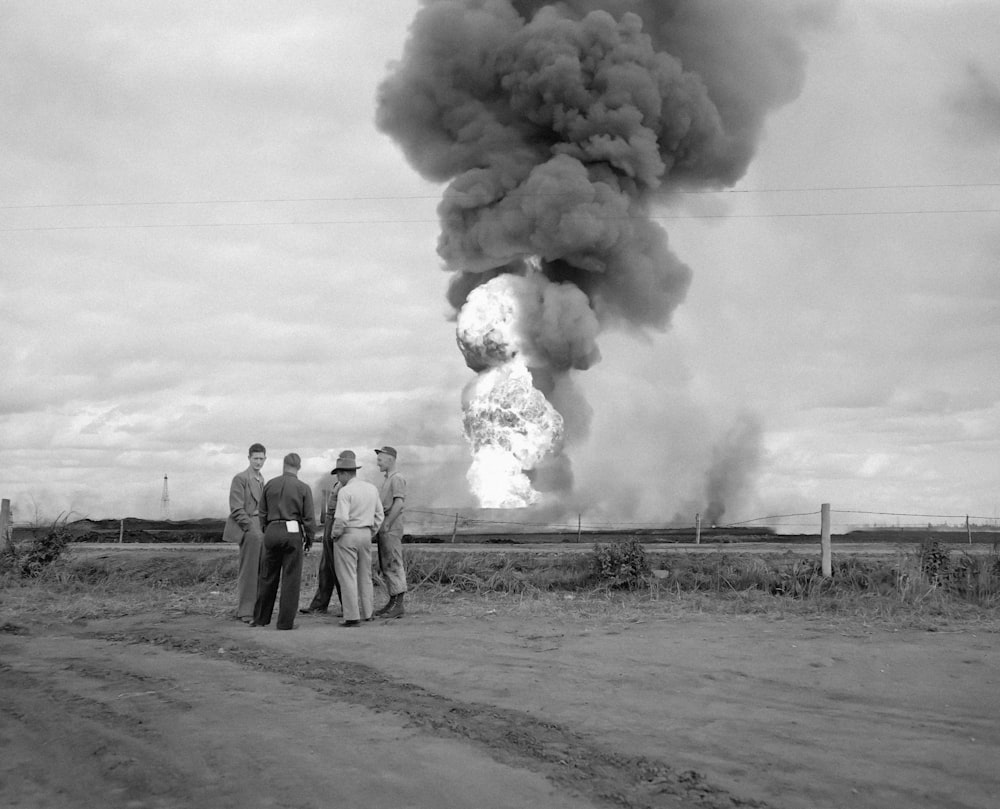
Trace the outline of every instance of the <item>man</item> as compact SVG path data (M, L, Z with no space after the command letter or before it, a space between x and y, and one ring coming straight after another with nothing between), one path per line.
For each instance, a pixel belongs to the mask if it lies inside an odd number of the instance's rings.
M397 449L387 445L375 450L378 467L385 477L380 489L380 498L385 514L385 518L377 535L379 568L388 591L389 601L374 615L385 619L399 618L404 615L404 597L407 587L402 548L403 526L402 516L406 494L406 480L396 469Z
M293 628L299 601L304 545L307 550L311 545L315 527L312 492L309 486L297 478L302 461L297 453L290 453L283 458L283 474L265 483L261 499L259 514L263 535L263 553L260 582L251 626L267 626L270 622L280 582L281 592L276 627L280 630L289 630Z
M331 535L334 540L334 557L337 578L340 584L344 619L340 626L358 627L362 619L368 621L372 616L373 587L371 577L371 541L385 518L378 490L373 484L357 478L358 463L353 455L342 454L338 457L334 471L340 484Z
M298 610L303 614L327 614L334 590L336 590L342 613L343 601L335 568L332 530L338 493L340 486L335 470L331 470L334 480L332 487L326 491L324 505L321 511L321 521L323 525L322 550L318 568L317 589L308 607ZM355 459L355 452L346 449L339 457Z
M239 561L237 581L237 605L234 617L246 623L252 622L257 592L263 536L260 529L258 510L264 484L264 479L260 471L266 460L266 449L261 443L254 443L248 449L249 468L233 477L229 494L229 512L224 529L223 541L239 543Z

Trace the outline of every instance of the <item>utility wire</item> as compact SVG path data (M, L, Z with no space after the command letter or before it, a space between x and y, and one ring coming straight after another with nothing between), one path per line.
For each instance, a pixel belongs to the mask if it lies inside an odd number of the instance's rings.
M239 198L225 199L186 200L41 203L0 205L0 210L27 210L69 208L143 207L160 206L272 204L326 202L397 201L440 199L441 193L413 195L357 195L314 197ZM978 182L974 183L901 184L843 186L816 186L743 189L701 189L669 190L666 195L688 195L692 196L827 192L882 190L923 190L957 188L1000 188L1000 182ZM519 197L558 197L570 195L577 192L547 192L543 193L518 193Z
M340 225L384 225L434 223L438 219L344 219L339 220L273 221L210 223L75 225L13 227L0 227L0 232L102 231L109 230L208 228L269 227ZM720 219L732 220L739 219L815 218L834 217L969 214L1000 213L1000 208L983 208L979 209L949 209L882 211L808 212L753 214L700 214L666 215L642 217L657 221ZM634 217L617 217L621 220L629 219Z

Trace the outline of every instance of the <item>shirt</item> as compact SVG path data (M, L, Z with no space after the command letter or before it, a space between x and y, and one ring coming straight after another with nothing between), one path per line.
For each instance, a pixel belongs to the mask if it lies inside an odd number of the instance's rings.
M339 537L349 528L368 528L376 532L384 520L384 513L378 490L372 483L354 477L338 491L332 536Z
M315 531L315 521L312 492L309 486L290 473L285 473L278 477L272 479L265 484L260 504L260 520L264 529L270 522L296 520L301 522L306 532L305 536L310 539Z

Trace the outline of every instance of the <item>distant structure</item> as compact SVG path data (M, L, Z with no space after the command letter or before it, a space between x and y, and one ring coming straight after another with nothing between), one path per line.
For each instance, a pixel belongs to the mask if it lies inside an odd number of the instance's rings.
M170 504L168 488L168 478L166 474L164 474L163 481L163 486L161 500L161 519L166 520L170 520Z

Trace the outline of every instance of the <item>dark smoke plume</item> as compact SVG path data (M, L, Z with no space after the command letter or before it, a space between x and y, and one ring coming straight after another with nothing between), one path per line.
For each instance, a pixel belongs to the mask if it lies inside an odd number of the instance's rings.
M587 429L586 405L572 391L571 374L597 362L596 332L609 325L662 329L686 294L692 273L670 250L666 233L651 217L651 206L679 190L723 187L740 179L753 155L766 112L796 97L802 85L804 58L792 35L816 13L817 5L712 0L569 0L553 3L506 0L426 0L413 21L403 55L379 89L377 123L398 142L412 165L426 178L448 183L438 210L442 227L437 250L452 278L447 298L460 311L478 289L503 276L523 276L526 282L475 299L478 310L498 300L507 311L509 338L497 356L496 335L476 325L473 339L459 339L469 367L482 374L516 356L527 365L536 387L556 406L580 406L581 413L566 412L566 442ZM559 473L548 476L557 488L571 485L572 475L558 462ZM552 442L554 455L561 453L562 437Z

